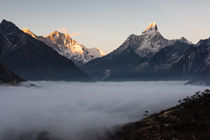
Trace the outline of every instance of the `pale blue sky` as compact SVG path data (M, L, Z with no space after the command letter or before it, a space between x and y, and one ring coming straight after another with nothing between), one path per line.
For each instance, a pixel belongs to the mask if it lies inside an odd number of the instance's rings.
M195 44L200 39L204 39L210 37L210 0L32 0L0 0L0 20L5 19L13 22L21 28L24 27L28 28L38 35L46 35L59 28L64 28L68 29L68 33L79 33L82 35L73 37L75 40L89 48L94 47L100 48L106 52L109 52L119 47L130 34L140 34L152 20L157 23L160 32L168 39L175 39L184 36Z

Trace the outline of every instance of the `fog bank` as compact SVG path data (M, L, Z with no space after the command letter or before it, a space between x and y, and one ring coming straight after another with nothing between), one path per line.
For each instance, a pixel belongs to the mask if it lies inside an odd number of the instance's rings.
M103 136L105 132L114 126L132 121L138 120L144 117L144 113L147 109L150 114L172 106L177 104L178 100L191 95L196 91L202 91L208 87L200 86L184 85L185 82L176 81L158 82L102 82L92 83L70 82L51 82L41 81L39 82L33 82L39 87L26 87L22 86L18 87L4 86L0 86L0 139L14 139L23 134L34 132L39 132L45 130L49 131L51 134L62 139L85 140L95 140L99 137Z

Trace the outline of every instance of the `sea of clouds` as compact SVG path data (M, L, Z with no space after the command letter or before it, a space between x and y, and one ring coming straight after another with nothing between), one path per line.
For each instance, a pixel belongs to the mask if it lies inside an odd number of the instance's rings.
M65 140L95 140L102 137L115 126L138 120L144 117L145 111L149 111L149 114L168 108L177 104L178 100L191 95L196 91L202 91L209 87L201 86L184 85L184 81L135 82L92 82L88 83L76 82L51 82L42 81L38 82L32 82L38 86L32 87L20 86L16 87L8 86L0 86L0 140L12 140L19 140L21 135L25 134L36 133L46 130L55 136Z

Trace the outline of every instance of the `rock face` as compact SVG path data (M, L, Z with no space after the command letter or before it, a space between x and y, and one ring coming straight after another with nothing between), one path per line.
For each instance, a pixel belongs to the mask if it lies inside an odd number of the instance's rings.
M174 63L171 69L172 73L175 75L185 77L191 77L188 79L192 79L186 84L195 84L210 85L210 43L210 37L209 39L201 40L194 46L196 47L192 47L188 50L185 53L176 63Z
M165 47L166 46L172 45L175 41L176 40L168 40L164 38L158 30L158 28L156 24L155 23L151 23L146 29L146 30L142 32L142 35L133 35L135 34L130 35L126 41L116 50L116 53L122 53L120 52L130 47L134 49L137 54L141 57L151 57L157 52L161 49Z
M12 72L6 68L1 64L0 65L0 84L10 84L14 85L24 81L24 80Z
M152 59L150 59L147 65L150 67L148 69L147 67L147 72L151 73L151 74L155 75L159 74L161 79L161 75L164 79L164 77L172 78L173 80L173 73L171 73L172 69L171 70L172 65L178 61L185 53L188 49L193 48L194 48L194 45L182 42L183 41L177 40L173 45L167 46L162 49L153 56ZM142 64L141 64L137 67L139 67L139 71L140 71Z
M3 20L0 25L0 62L18 75L26 80L87 80L88 78L72 61L60 55L54 50L50 47L27 34L22 31L12 23L5 20Z
M174 65L173 63L172 71L177 74L186 76L184 75L192 76L201 74L210 64L210 38L205 40L200 40L196 45L195 47L192 47L188 50L186 52Z
M80 66L96 58L106 55L103 51L97 48L91 48L89 49L85 47L86 46L80 44L76 41L72 39L69 35L65 33L66 34L56 31L52 32L52 33L45 37L41 36L37 36L28 29L24 28L23 27L22 31L32 36L32 37L41 41L48 45L58 52L60 55L64 56L69 59L73 61L76 65Z
M179 39L175 40L168 40L163 37L158 30L156 23L151 23L141 35L130 35L126 41L118 48L109 54L101 58L98 58L89 62L83 66L81 68L88 73L88 74L96 79L115 80L124 80L129 79L127 80L136 79L136 80L143 79L153 79L159 78L164 76L167 71L169 76L169 70L172 64L176 62L184 53L192 44L184 38Z
M198 92L190 98L189 97L179 101L181 104L174 107L153 115L142 120L133 123L127 124L117 129L115 133L110 135L108 140L170 140L168 139L175 140L205 140L209 139L210 135L210 108L209 110L210 102L210 90L206 90L203 92Z
M125 79L128 78L128 80L131 76L130 69L132 69L135 64L136 66L140 58L138 54L136 54L134 50L131 48L124 50L120 53L116 55L112 54L108 54L108 56L93 60L83 67L82 67L84 71L88 72L89 75L96 79L105 80L109 79L110 77L113 79L120 80L121 78Z

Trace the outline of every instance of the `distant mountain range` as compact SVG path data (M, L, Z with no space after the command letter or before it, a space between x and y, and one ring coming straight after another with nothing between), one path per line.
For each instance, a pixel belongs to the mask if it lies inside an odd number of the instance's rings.
M80 44L76 41L71 38L67 33L63 33L56 31L52 32L52 33L45 37L36 35L28 29L24 28L23 27L22 31L32 36L32 37L41 41L48 45L58 52L60 55L64 56L69 59L73 61L76 65L80 66L96 58L106 55L103 51L98 48L87 48L83 45Z
M187 83L196 84L202 83L210 85L210 38L205 40L200 40L197 44L193 44L183 37L178 39L169 40L163 37L159 31L156 23L152 23L143 31L141 35L130 35L124 43L117 49L106 55L99 49L94 48L88 49L74 40L68 35L56 31L45 37L36 35L29 30L25 28L21 30L12 23L5 20L3 20L0 25L0 63L8 68L24 79L29 80L86 80L90 78L98 80L161 80L191 80Z
M189 48L194 47L192 43L183 37L179 39L169 40L164 38L158 30L157 24L153 22L142 32L142 35L130 35L126 41L118 48L109 54L103 57L95 59L89 62L83 66L81 68L88 73L88 74L96 79L111 80L154 80L165 79L178 78L173 76L170 72L172 65L178 61L184 54Z
M26 34L17 27L13 23L3 20L0 25L0 63L8 68L24 79L29 80L87 80L88 76L82 71L70 60L63 56L62 56L50 47L44 43L34 38L27 34Z

